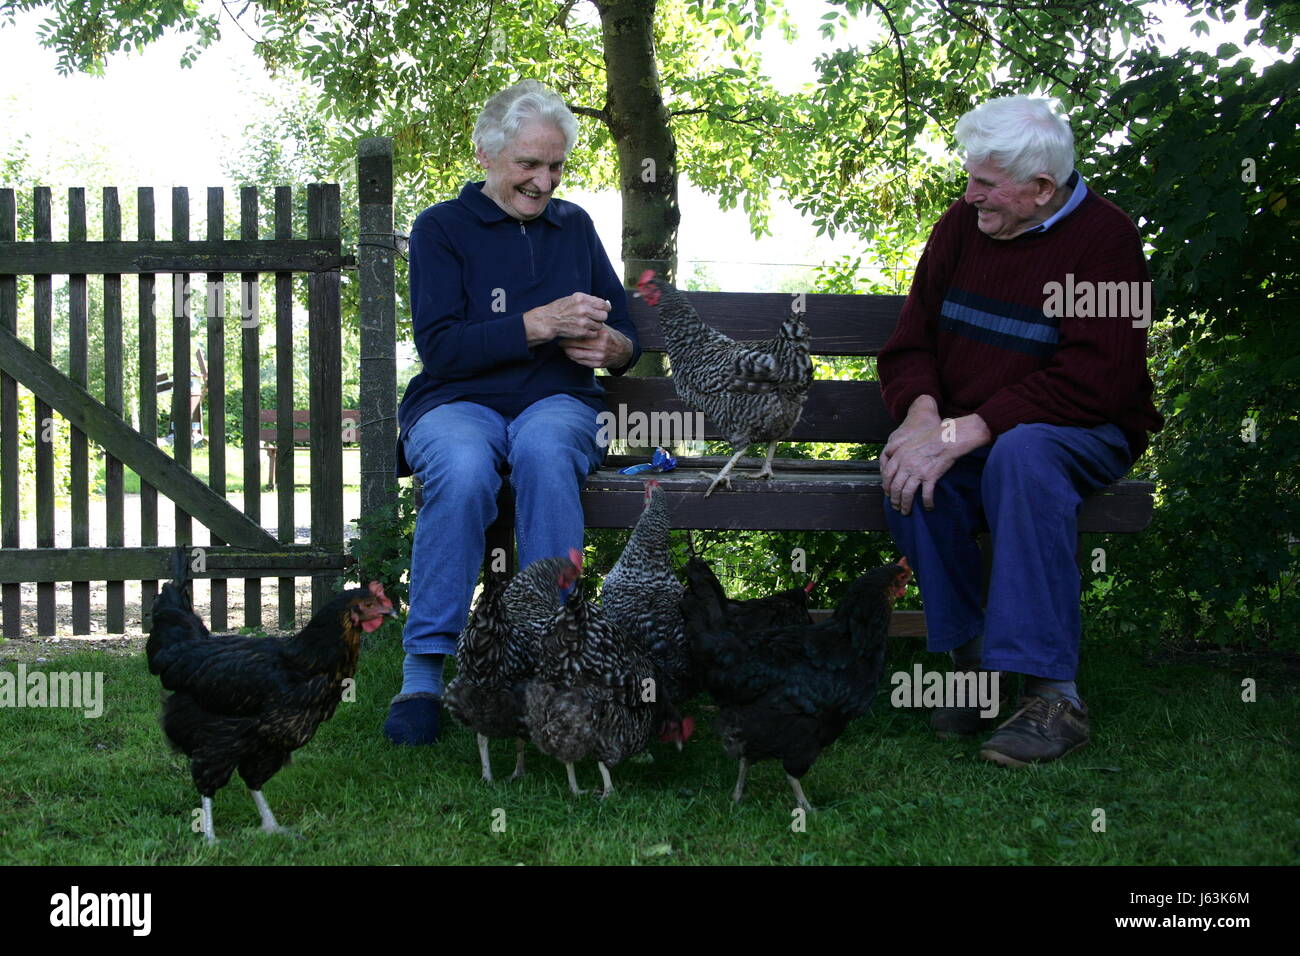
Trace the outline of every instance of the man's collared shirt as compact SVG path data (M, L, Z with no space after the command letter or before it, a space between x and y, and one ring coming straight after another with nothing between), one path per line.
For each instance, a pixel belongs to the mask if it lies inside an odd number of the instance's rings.
M1087 194L1087 187L1076 169L1065 184L1072 187L1072 193L1063 206L1045 221L1025 231L1022 235L1045 232L1075 210L1083 201Z

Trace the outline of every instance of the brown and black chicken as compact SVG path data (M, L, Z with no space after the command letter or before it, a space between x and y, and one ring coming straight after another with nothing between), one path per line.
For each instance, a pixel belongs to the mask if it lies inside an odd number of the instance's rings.
M524 775L525 740L528 735L525 692L536 671L541 637L560 606L560 591L573 585L580 574L581 555L575 550L569 558L553 558L536 561L506 584L503 574L486 571L483 589L457 645L457 674L444 694L444 704L453 715L476 732L483 780L493 781L488 750L489 739L516 738L516 767L511 779Z
M771 464L778 443L790 435L801 414L813 376L810 332L800 313L793 312L773 338L754 342L738 342L705 324L683 294L649 269L638 279L637 292L649 305L656 308L670 361L672 382L681 401L705 414L736 452L718 475L712 477L706 497L722 482L730 489L730 471L750 444L768 442L764 466L754 477L771 478Z
M161 720L163 731L175 749L189 756L193 781L202 798L202 829L208 843L216 843L212 819L212 796L227 783L236 769L249 788L266 832L289 832L278 825L261 791L264 784L290 759L291 753L311 740L319 725L333 715L347 680L355 675L362 633L376 630L395 609L379 583L342 592L327 603L296 636L286 639L212 635L194 611L183 558L177 555L176 581L164 585L152 606L152 624L145 650L149 669L171 693L165 700Z
M904 560L864 574L853 583L831 618L817 625L803 624L753 630L736 627L725 605L710 588L691 589L683 600L683 613L706 688L721 709L714 725L723 738L725 751L739 760L739 773L732 799L740 801L749 764L766 759L781 759L799 807L812 811L800 781L824 748L839 737L850 721L869 709L883 674L888 627L894 602L904 592L911 573Z

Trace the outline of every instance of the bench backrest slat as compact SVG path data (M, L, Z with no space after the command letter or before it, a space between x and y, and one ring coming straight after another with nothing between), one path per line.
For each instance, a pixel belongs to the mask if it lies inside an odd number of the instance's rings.
M811 332L813 354L821 356L875 356L895 329L905 297L885 295L807 294L803 299L804 316ZM814 382L800 420L788 440L848 443L882 443L896 426L884 408L878 382L866 380ZM741 342L771 338L792 308L794 297L787 293L686 292L688 298L707 325ZM661 438L670 426L669 415L686 413L669 378L602 377L598 380L607 388L607 405L616 415L622 411L627 427L634 427L633 412L644 416L647 430L657 422ZM628 303L644 352L663 352L664 344L656 310L634 296ZM720 439L717 429L706 420L704 433L693 438ZM627 435L621 421L615 435ZM673 424L673 434L680 434L680 427Z
M809 294L804 298L805 318L811 331L814 355L868 356L877 354L895 328L906 297L886 295ZM787 293L687 292L687 297L707 325L739 341L762 339L772 336L790 312L794 297ZM665 351L656 311L639 298L629 298L629 311L645 351Z
M857 443L883 443L895 427L882 402L878 381L816 381L812 385L799 422L788 440ZM689 412L678 398L671 378L637 378L604 376L597 379L607 390L606 405L617 418L620 406L625 410L624 421L628 427L635 427L637 421L631 417L631 412L639 412L650 420L643 422L642 428L656 427L665 440L670 429L673 436L681 436L683 427L693 428L694 420L687 426L683 416ZM693 440L721 438L712 423L705 419L704 435L692 434ZM626 429L621 422L613 431L618 438L625 435ZM676 420L668 418L675 413Z

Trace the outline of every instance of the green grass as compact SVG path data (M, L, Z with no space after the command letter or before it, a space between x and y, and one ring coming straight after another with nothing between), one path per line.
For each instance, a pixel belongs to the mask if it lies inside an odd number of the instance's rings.
M209 849L189 827L197 801L185 760L166 749L157 722L159 688L141 658L80 653L41 668L104 671L107 708L98 720L68 710L0 709L0 863L57 864L781 863L1064 864L1293 864L1300 861L1295 728L1300 725L1296 670L1285 662L1154 660L1108 646L1090 651L1082 681L1093 717L1093 744L1056 765L1011 772L978 760L978 742L944 743L931 738L921 711L891 709L886 695L825 754L803 781L818 810L803 833L792 832L791 795L778 765L764 762L752 770L745 802L734 806L728 797L736 769L708 729L707 715L683 754L656 743L653 763L626 763L613 771L617 792L606 802L566 794L563 767L529 748L530 773L522 782L481 783L472 733L454 723L434 748L395 748L379 736L389 699L400 684L401 649L390 624L389 633L363 652L355 703L347 703L265 788L280 822L302 834L302 840L261 834L253 802L237 778L214 799L219 845ZM891 655L889 672L935 662L908 644ZM493 744L494 765L504 778L513 763L512 744ZM1258 703L1240 701L1242 677L1258 680ZM578 766L583 787L599 780L593 762ZM1105 810L1106 832L1092 830L1095 808ZM506 832L492 831L503 810Z

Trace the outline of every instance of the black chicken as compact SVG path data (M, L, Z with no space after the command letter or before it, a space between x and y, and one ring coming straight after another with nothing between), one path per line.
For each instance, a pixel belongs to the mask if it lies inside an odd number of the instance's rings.
M692 637L699 631L725 629L746 633L789 625L812 624L812 619L808 609L809 599L816 582L812 580L805 586L790 588L764 597L742 600L729 599L709 565L699 557L691 557L685 568L687 583L680 604L688 635Z
M682 606L706 687L721 709L715 724L724 741L725 752L739 760L739 773L732 799L740 801L749 764L766 759L781 759L799 807L812 811L799 782L825 747L838 738L849 722L869 709L882 676L888 627L894 601L903 593L911 573L904 560L863 575L852 584L831 619L815 625L804 624L748 631L728 622L727 610L714 592L703 588Z
M172 694L163 702L162 729L174 748L190 757L192 778L202 798L202 825L206 841L216 843L212 820L212 798L237 769L250 790L266 832L288 832L277 823L260 789L314 734L320 723L330 718L341 698L344 681L355 675L362 633L376 630L395 609L379 583L343 592L326 604L296 636L286 639L212 635L194 612L183 559L177 558L176 582L165 584L152 607L152 625L145 650L149 668Z

